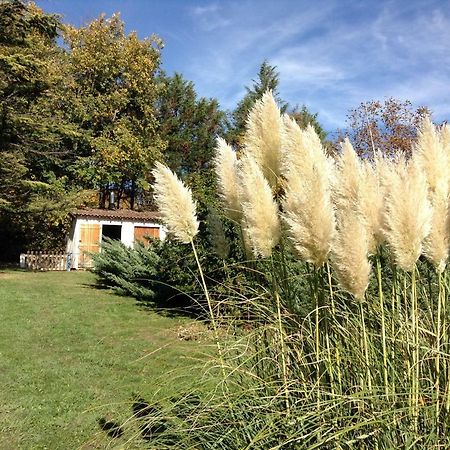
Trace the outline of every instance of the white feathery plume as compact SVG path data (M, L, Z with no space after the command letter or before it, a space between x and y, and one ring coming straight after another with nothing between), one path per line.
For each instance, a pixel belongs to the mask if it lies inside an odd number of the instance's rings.
M414 149L413 155L421 169L425 172L429 188L430 194L439 193L448 194L449 186L449 155L443 144L443 134L438 132L428 116L423 119L418 131L418 137Z
M280 238L280 225L278 215L278 207L273 198L271 189L259 166L251 155L246 155L240 160L241 164L240 171L240 180L243 216L243 230L247 241L250 245L255 256L269 257Z
M191 190L183 184L173 172L167 167L158 161L152 173L155 179L154 188L156 204L162 216L162 220L168 228L168 231L174 235L176 239L184 243L190 243L198 232L199 224L196 214L196 203L193 199Z
M383 198L380 184L374 168L370 162L366 161L362 161L355 151L350 141L347 137L341 145L342 151L337 160L336 170L336 174L333 185L333 196L336 208L344 212L354 212L360 216L362 222L367 228L367 234L369 241L369 252L373 254L384 239L383 230Z
M384 192L379 179L376 168L370 161L363 161L361 165L362 173L362 179L360 193L360 210L369 228L369 252L374 253L377 247L381 245L384 241Z
M333 187L333 197L337 207L344 210L353 209L359 210L360 200L360 193L362 178L362 167L361 162L352 145L347 137L341 144L341 153L337 159L336 170L336 176Z
M332 257L332 265L334 269L339 283L344 290L350 293L359 300L363 299L368 285L371 271L371 266L368 259L369 245L369 237L367 231L367 227L360 215L353 209L346 210L339 210L337 213L337 230L336 237L333 244Z
M303 132L293 120L286 116L284 116L285 130L283 137L285 157L286 162L283 166L283 172L287 181L286 192L282 203L283 217L288 226L289 235L300 258L313 264L317 267L321 267L327 260L330 252L335 231L335 222L334 211L331 200L330 176L331 170L331 163L325 154L321 143L314 129L310 126Z
M443 134L439 132L431 121L429 117L425 117L418 131L418 136L413 157L417 162L418 165L425 174L428 184L428 196L432 207L431 228L430 232L424 242L424 253L440 273L444 270L448 260L450 240L449 227L449 191L450 175L448 170L450 166L449 157L449 153L444 146L444 138Z
M447 153L449 162L450 164L450 124L446 123L441 126L440 133L440 138L444 149Z
M281 158L281 137L283 125L279 109L273 96L271 91L267 91L255 104L248 116L246 132L244 138L244 150L245 154L252 156L262 170L264 175L272 188L276 186L280 174Z
M219 193L221 196L225 204L225 211L228 217L234 221L239 222L242 216L242 209L239 194L239 190L237 168L237 156L235 151L221 138L217 138L216 155L214 160L215 170L217 176Z
M385 232L387 241L393 252L397 266L406 271L412 271L423 249L423 242L430 232L431 224L431 209L428 197L428 187L425 174L414 159L406 163L402 158L395 165L395 176L389 176L386 180L387 184L386 199L386 228Z

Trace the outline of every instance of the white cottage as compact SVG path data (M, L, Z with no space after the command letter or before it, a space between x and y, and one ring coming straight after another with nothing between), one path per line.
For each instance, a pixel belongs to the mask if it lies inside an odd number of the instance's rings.
M164 239L167 232L159 220L159 213L154 211L141 212L129 210L120 210L94 209L90 208L88 209L81 209L71 212L72 224L67 243L68 267L75 269L91 267L92 263L88 253L99 252L102 239L106 237L119 240L126 245L132 247L136 241L144 240L144 236L149 236L161 239Z

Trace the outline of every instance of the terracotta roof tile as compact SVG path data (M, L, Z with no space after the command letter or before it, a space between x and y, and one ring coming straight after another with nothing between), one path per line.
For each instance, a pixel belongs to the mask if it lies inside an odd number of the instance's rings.
M131 210L122 209L114 210L104 209L87 208L83 209L78 209L71 212L71 214L75 217L95 218L102 219L112 219L129 221L152 222L159 221L160 217L160 213L156 211L143 211L143 212Z

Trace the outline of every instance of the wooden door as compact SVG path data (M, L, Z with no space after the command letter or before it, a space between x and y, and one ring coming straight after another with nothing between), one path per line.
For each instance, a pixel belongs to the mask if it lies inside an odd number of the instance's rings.
M148 236L152 238L160 238L160 229L161 228L152 226L142 227L135 226L134 229L134 241L135 243L140 241L141 242L145 244L143 245L148 245L148 240L144 236Z
M80 267L87 268L92 267L92 259L89 253L97 253L100 251L101 229L100 224L82 224L80 228L79 253L79 259L78 266Z

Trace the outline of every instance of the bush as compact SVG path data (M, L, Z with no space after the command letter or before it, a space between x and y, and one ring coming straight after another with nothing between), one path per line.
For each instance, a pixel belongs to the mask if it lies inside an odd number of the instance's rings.
M159 259L158 254L151 248L147 248L141 243L136 244L135 248L129 248L119 241L106 238L102 244L102 252L92 255L94 263L94 271L97 275L99 285L110 287L119 294L124 295L130 295L142 300L152 300L155 298L154 281L157 274L157 270Z

